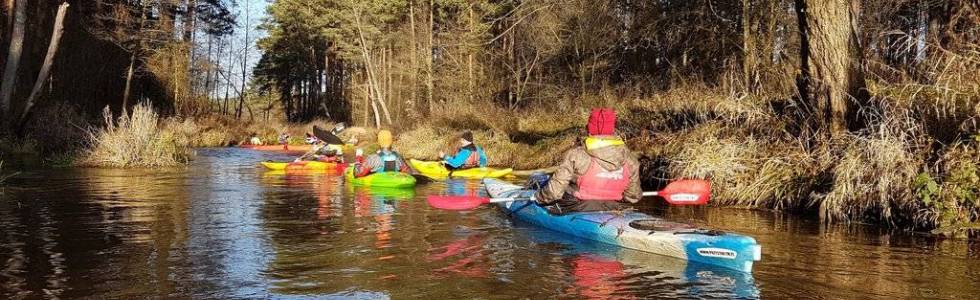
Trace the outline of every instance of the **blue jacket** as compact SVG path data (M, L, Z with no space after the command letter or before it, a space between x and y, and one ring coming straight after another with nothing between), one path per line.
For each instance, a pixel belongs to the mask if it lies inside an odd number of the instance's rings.
M458 151L455 155L444 157L443 159L446 164L453 168L460 168L464 166L472 154L475 149L476 152L479 156L479 167L486 167L487 163L487 159L486 155L484 151L481 147L471 145L463 148Z

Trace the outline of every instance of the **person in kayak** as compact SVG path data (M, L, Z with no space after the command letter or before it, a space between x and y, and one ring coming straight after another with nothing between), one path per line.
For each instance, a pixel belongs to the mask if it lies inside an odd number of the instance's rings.
M453 156L447 156L444 152L440 152L439 156L445 165L447 169L452 170L466 169L487 166L487 158L483 148L474 144L474 139L471 131L466 131L461 134L460 141L460 148Z
M408 165L398 153L392 149L393 138L391 132L387 130L381 130L378 134L378 143L381 149L376 153L371 155L365 159L361 149L356 149L354 168L354 177L361 177L380 172L394 172L411 173Z
M257 133L252 133L250 136L249 143L250 145L254 145L259 146L263 145L261 138L259 138Z
M642 192L639 179L639 163L620 137L616 136L614 131L616 115L611 109L593 109L588 122L588 136L584 141L584 145L572 149L566 152L562 161L553 176L535 195L535 200L554 214L562 214L570 212L593 211L613 211L622 209L622 202L637 203L642 196Z
M305 135L305 142L308 144L314 145L318 143L316 142L319 142L319 139L311 133L307 132Z
M321 141L317 141L313 146L311 151L304 154L294 161L315 161L344 163L342 145L337 145L327 144Z
M287 132L282 132L278 137L278 143L281 145L288 145L289 140L290 136Z

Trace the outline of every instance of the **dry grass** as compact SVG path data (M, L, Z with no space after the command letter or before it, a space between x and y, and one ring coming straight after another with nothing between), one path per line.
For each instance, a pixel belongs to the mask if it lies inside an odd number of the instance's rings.
M123 115L114 119L108 109L103 113L107 127L90 132L90 147L75 164L83 166L110 167L153 167L182 165L187 162L191 154L186 137L170 127L159 125L160 119L156 112L147 104L138 104L133 110L131 115Z
M634 99L622 118L633 149L645 156L667 160L667 177L711 178L714 189L714 204L735 207L809 211L820 215L829 222L869 221L907 228L933 228L975 222L980 214L975 201L954 200L980 198L980 180L973 180L980 156L965 150L977 146L957 147L963 144L974 145L979 142L976 124L980 116L979 83L960 76L941 85L886 84L872 81L873 103L862 112L868 117L866 129L833 140L803 136L793 128L793 119L774 111L761 95L745 96L725 88L683 87L643 99ZM925 201L916 187L916 179L923 174L930 175L936 186L931 201Z
M752 208L792 209L804 206L800 200L804 199L814 183L815 163L813 158L799 146L788 142L768 140L763 137L725 134L725 126L719 122L710 122L680 134L664 136L661 146L653 146L656 151L646 152L654 156L667 157L670 162L669 173L673 177L696 178L710 178L716 191L715 198L716 204Z

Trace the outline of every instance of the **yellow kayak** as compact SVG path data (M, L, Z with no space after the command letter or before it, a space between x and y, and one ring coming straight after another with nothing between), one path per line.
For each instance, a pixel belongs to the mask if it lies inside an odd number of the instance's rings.
M288 162L275 162L269 161L267 162L260 162L263 166L271 170L326 170L343 169L347 164L339 164L331 162L310 161Z
M509 175L514 171L510 168L503 169L489 168L475 168L451 171L446 168L441 162L427 161L421 161L412 159L408 162L413 168L421 174L433 178L446 178L450 177L469 178L497 178Z

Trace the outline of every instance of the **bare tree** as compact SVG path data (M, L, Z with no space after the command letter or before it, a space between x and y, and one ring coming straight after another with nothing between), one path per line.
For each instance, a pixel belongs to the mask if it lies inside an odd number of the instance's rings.
M63 23L69 4L64 1L58 8L48 49L40 71L29 96L26 100L25 105L20 116L19 124L23 124L25 119L33 105L35 100L49 76L49 73L55 56L59 47L59 43L63 32Z
M245 101L247 97L248 71L248 60L251 48L254 41L250 39L250 32L252 31L251 24L250 4L248 1L244 1L243 5L244 13L244 21L243 30L244 36L241 60L241 88L239 91L239 100L236 112L236 118L240 120L242 113L243 107L245 107ZM250 107L246 108L251 111Z
M11 101L13 96L17 72L23 49L23 42L25 33L26 13L27 0L14 1L13 9L14 11L14 17L7 57L2 79L2 84L0 84L0 115L6 120L11 120Z
M140 14L138 27L136 31L138 39L136 42L136 48L130 51L130 58L129 65L127 69L125 86L122 100L121 111L125 111L127 108L128 100L130 96L132 87L132 83L135 71L135 67L139 54L143 47L143 39L140 38L145 26L146 16L146 6L140 2Z

